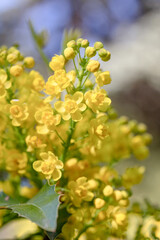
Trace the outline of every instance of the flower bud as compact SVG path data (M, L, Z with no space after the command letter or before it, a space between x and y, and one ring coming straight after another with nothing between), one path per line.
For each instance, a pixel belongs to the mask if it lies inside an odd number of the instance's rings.
M64 55L67 60L72 59L75 57L75 52L73 48L71 47L67 47L64 51Z
M87 47L85 51L86 56L90 58L96 55L96 50L92 47Z
M103 48L103 43L101 42L95 42L94 47L97 51L98 50L102 48Z
M104 61L108 61L111 57L111 53L105 49L103 48L101 49L100 49L98 53L102 60Z
M17 54L11 53L7 55L7 61L12 64L15 64L17 62L18 58Z
M22 75L20 74L24 71L23 70L22 66L18 65L14 65L16 66L12 66L10 69L10 74L16 77Z
M105 201L104 200L100 198L96 198L94 201L95 208L98 209L102 208L105 204Z
M76 44L75 40L72 40L67 43L67 47L69 47L73 48L77 45Z
M83 40L83 38L81 38L77 39L77 43L76 41L78 47L81 47L81 44Z
M81 46L85 48L89 46L89 41L86 39L84 39L83 41L82 39Z
M103 190L103 192L104 196L109 197L107 196L111 196L113 192L113 188L109 185L107 185Z
M100 63L98 61L94 60L90 60L88 64L87 65L86 69L90 72L94 72L98 71L99 67L100 67Z
M26 68L33 68L35 64L34 58L32 57L28 57L24 58L24 64Z
M86 88L89 88L93 86L93 84L90 79L87 79L84 85L85 85Z

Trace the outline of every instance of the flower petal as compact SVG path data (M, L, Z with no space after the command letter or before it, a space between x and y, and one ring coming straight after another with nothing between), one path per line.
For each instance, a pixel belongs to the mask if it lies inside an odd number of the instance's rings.
M64 103L63 101L59 101L55 102L54 106L56 110L57 111L61 113L64 113L65 112Z
M60 170L55 168L55 170L53 172L52 177L54 180L55 181L59 180L61 178L62 174Z
M76 101L77 104L81 103L83 99L83 93L78 91L79 92L76 92L73 96L73 100Z
M41 168L43 161L42 160L38 160L34 162L33 163L33 169L38 172L41 172Z
M78 106L79 110L81 111L85 111L86 109L86 105L84 103L80 103Z
M82 115L78 109L75 113L71 113L72 120L78 122L76 121L80 121L82 119Z

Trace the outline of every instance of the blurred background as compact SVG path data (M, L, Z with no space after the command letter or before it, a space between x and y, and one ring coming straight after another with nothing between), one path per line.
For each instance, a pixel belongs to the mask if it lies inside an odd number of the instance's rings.
M140 200L147 197L154 203L160 203L160 191L158 187L160 180L160 81L160 0L22 0L0 0L0 45L5 45L10 46L15 43L20 45L20 50L26 55L32 55L37 61L36 67L43 75L47 77L47 70L41 59L39 54L36 50L35 45L28 26L28 21L31 20L36 32L47 31L46 39L47 43L44 49L45 54L50 58L56 53L59 54L62 46L62 41L65 29L78 28L82 33L82 37L87 38L92 44L96 41L102 41L107 49L111 52L112 56L111 61L104 64L106 70L110 70L112 78L112 84L107 86L107 90L112 100L113 105L117 110L120 115L125 115L143 122L148 125L148 131L153 134L153 140L150 157L142 163L134 160L126 161L123 163L122 167L145 164L146 168L146 175L143 181L139 186L135 188L135 195L134 199Z

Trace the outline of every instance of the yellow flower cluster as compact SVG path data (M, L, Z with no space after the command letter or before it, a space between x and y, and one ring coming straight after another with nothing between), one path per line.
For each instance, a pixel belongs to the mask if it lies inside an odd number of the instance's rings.
M143 176L144 166L128 168L120 175L113 166L120 161L133 155L140 160L146 158L149 153L147 145L151 142L151 137L146 131L146 126L133 120L129 120L125 117L117 117L111 105L111 100L103 87L111 83L110 71L102 71L100 61L93 59L98 55L102 61L107 62L111 56L110 52L106 50L101 42L97 42L91 47L87 39L80 38L69 42L61 55L54 55L49 65L54 72L46 82L40 73L32 69L34 65L34 59L30 57L23 57L16 47L8 48L4 46L0 48L0 150L0 172L5 173L5 180L0 183L3 187L8 185L8 194L30 198L40 189L46 180L51 184L56 184L57 190L61 195L60 199L61 203L60 208L65 209L67 215L58 237L68 240L79 240L126 239L126 232L128 221L128 209L132 186L139 183ZM67 72L65 66L70 60L75 68ZM21 181L28 181L26 186L21 186Z

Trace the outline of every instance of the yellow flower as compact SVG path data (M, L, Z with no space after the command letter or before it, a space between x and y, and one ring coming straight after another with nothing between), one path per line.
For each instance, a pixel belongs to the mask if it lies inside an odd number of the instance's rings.
M56 56L52 57L52 59L50 63L49 64L50 68L54 71L56 71L64 68L65 62L65 58L61 55L54 55Z
M0 98L2 98L6 96L6 89L7 89L11 87L11 82L9 81L7 81L7 73L2 69L0 69Z
M45 90L44 92L49 95L51 95L52 96L46 99L45 98L45 102L47 102L52 101L54 97L58 98L60 97L60 93L68 87L69 87L72 82L72 84L74 83L76 78L76 74L75 71L71 71L67 73L66 74L65 70L62 69L60 70L55 71L54 75L50 76L47 81L45 86Z
M31 78L32 84L33 89L38 92L42 91L44 89L45 83L45 82L41 74L38 72L34 70L32 70L29 74L29 78Z
M61 114L63 119L65 120L69 120L71 117L73 121L79 121L83 118L82 117L81 111L84 111L86 108L86 106L83 102L82 104L83 98L83 93L81 92L76 92L73 96L69 95L66 95L65 97L65 101L58 101L54 104L56 111L57 111Z
M107 92L103 89L99 89L97 88L93 90L89 90L89 91L85 93L84 98L86 103L88 107L92 109L93 112L97 113L99 111L105 112L110 104L111 104L111 99L107 97Z
M99 74L99 71L96 75L96 83L97 83L99 87L103 87L101 86L109 84L111 83L110 72L108 71L104 71L106 72L100 72Z
M8 150L6 160L6 167L7 171L17 174L25 174L27 166L27 163L28 161L26 153L21 153L15 149L11 150Z
M73 48L71 47L66 47L68 48L64 49L64 55L67 60L73 59L75 56L75 52Z
M85 51L86 56L90 58L96 55L96 51L94 47L87 47Z
M108 130L108 126L106 124L107 119L107 115L106 115L102 113L98 115L96 119L92 119L90 123L91 127L91 134L96 135L99 139L103 140L105 138L109 135Z
M28 135L25 140L26 140L27 147L28 145L27 151L30 152L34 151L35 148L42 148L46 146L46 144L43 144L42 140L37 136L33 135L35 136Z
M63 162L59 160L57 156L56 156L51 152L49 151L48 153L44 152L40 153L40 158L41 156L42 160L38 160L33 163L33 167L35 171L40 172L43 174L44 174L45 178L49 180L50 179L52 178L55 181L59 180L61 178L62 174L60 170L61 169L63 168Z
M98 71L99 67L100 67L100 63L98 61L94 60L90 60L86 67L86 69L90 72L94 72Z
M35 113L35 117L36 121L41 125L39 125L36 127L37 131L37 133L42 134L48 134L50 131L55 129L55 125L56 126L60 123L61 119L61 116L59 114L53 115L53 110L50 108L45 107L39 110Z
M12 76L17 77L21 75L23 71L23 70L22 66L18 65L14 65L16 66L12 66L10 69L10 73Z
M24 64L26 68L33 68L35 64L34 58L32 57L25 57L24 60Z
M24 103L22 103L18 100L12 100L11 102L10 113L11 115L10 116L12 120L12 125L15 126L19 126L27 119L29 115L28 110L28 106Z
M94 194L90 191L89 190L90 185L88 184L87 179L86 177L81 177L79 178L75 181L71 181L68 183L68 187L70 191L69 194L71 200L76 207L80 207L81 202L84 201L92 201L92 200L94 196Z
M102 208L105 204L105 201L104 200L100 198L96 198L94 201L95 208L98 209Z

